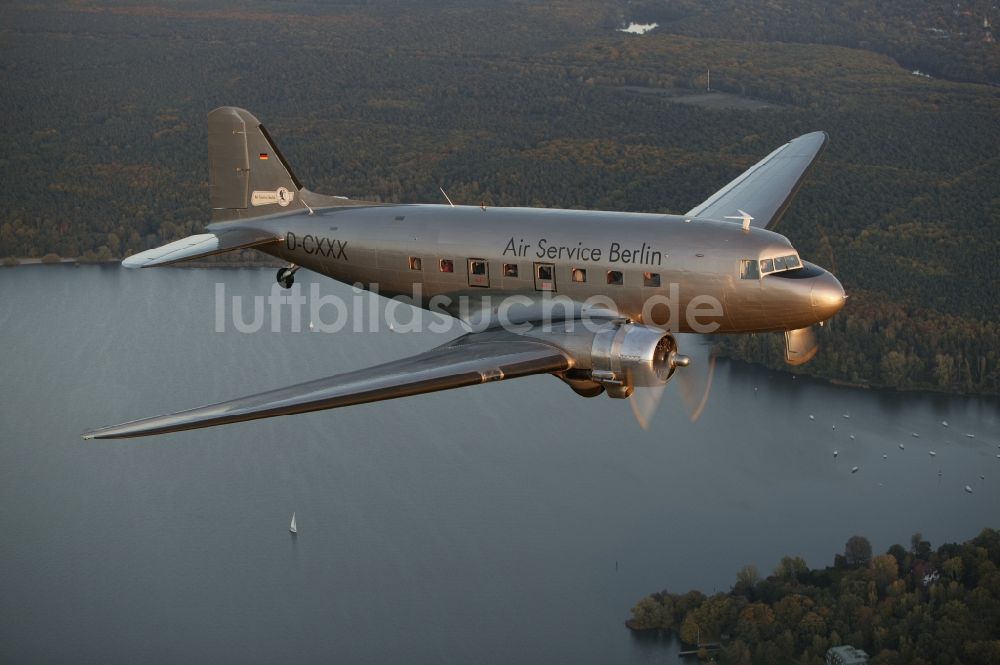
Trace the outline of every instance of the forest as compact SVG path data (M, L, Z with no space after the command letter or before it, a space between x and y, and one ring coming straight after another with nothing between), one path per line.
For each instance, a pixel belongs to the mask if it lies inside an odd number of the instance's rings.
M907 67L945 78L995 84L1000 80L1000 59L997 54L993 21L996 17L995 3L990 0L932 0L916 3L906 0L884 0L874 3L869 0L780 0L769 2L740 2L736 0L633 0L628 7L635 20L659 22L663 30L688 36L734 38L749 41L790 42L838 45L884 53Z
M799 371L853 384L1000 395L1000 152L1000 49L984 37L997 17L989 3L922 3L919 15L906 15L906 2L780 3L485 0L248 0L185 0L163 4L129 0L13 0L0 7L1 138L0 259L54 256L106 261L200 231L208 221L205 114L227 103L251 109L267 126L303 182L314 191L382 201L441 202L441 185L455 202L679 213L691 208L768 152L801 132L824 129L832 141L778 227L806 259L835 271L850 295L848 306L821 331L822 352ZM718 349L724 355L781 367L781 335L725 338ZM707 87L710 68L712 90L766 103L758 110L677 102ZM664 25L642 36L618 32L628 21L656 19Z
M973 540L960 544L944 544L936 550L918 533L913 535L909 549L896 543L883 554L873 555L871 544L864 536L851 536L830 567L810 568L800 556L785 556L766 579L751 564L739 570L732 590L709 597L695 590L681 595L664 591L639 599L626 623L634 631L664 631L674 633L687 645L722 643L717 662L739 665L767 665L784 662L822 665L827 648L846 644L867 651L871 665L986 665L1000 662L1000 531L986 528Z

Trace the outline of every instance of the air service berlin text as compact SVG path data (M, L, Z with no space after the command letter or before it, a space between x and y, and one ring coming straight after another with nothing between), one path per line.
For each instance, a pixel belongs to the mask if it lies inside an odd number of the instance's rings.
M654 249L652 245L642 242L641 245L625 246L617 242L611 242L606 252L603 247L589 247L580 242L575 245L557 245L542 237L534 244L521 239L516 241L512 236L502 252L503 256L525 257L532 256L539 259L580 261L585 262L600 262L604 260L615 263L650 265L662 265L663 255L661 251Z

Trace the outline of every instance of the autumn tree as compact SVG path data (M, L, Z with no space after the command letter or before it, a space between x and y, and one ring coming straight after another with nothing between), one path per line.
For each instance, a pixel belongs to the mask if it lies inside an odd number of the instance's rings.
M871 560L871 564L876 584L880 592L884 593L889 585L897 579L898 573L898 563L896 558L891 554L885 554L876 556Z
M736 574L736 584L734 588L734 592L745 596L751 597L760 578L757 568L752 564L746 564Z
M963 573L963 563L961 557L956 556L948 559L942 564L942 568L943 572L954 580L957 580L961 578Z
M773 572L773 576L788 580L798 580L800 576L805 575L808 571L808 567L804 559L798 556L784 556L781 560Z
M662 620L662 611L660 605L650 596L646 596L638 601L632 609L629 624L630 627L640 630L659 628Z
M855 566L861 566L866 565L871 561L872 555L872 549L870 541L863 536L855 535L848 539L845 548L844 556L848 565Z

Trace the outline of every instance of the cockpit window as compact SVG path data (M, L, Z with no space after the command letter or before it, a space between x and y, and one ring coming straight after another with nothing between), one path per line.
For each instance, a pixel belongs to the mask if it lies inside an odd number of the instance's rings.
M759 279L758 262L752 259L746 259L741 261L741 279Z
M801 268L802 264L798 256L795 254L772 258L762 259L759 262L760 273L764 274Z

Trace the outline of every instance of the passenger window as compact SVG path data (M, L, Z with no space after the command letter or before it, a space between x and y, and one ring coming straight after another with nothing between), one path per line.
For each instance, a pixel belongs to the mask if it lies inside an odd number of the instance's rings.
M768 273L773 272L774 268L774 263L772 259L764 259L760 261L760 272L764 274Z
M535 289L541 291L556 291L556 286L554 276L554 268L553 264L539 264L535 263Z
M506 263L503 265L504 277L517 278L518 276L518 265L516 264Z
M439 262L439 268L440 272L445 273L454 273L454 265L452 260L448 259L441 259Z
M658 287L661 285L659 273L644 272L643 277L645 287Z
M489 287L489 273L487 260L475 258L469 258L467 262L469 281L469 286L482 287L484 288Z
M421 258L411 256L408 260L410 270L418 271L422 270L422 263Z
M586 282L586 269L574 268L572 271L572 282L582 283Z
M749 259L741 261L741 279L759 279L758 264L757 260Z
M607 273L607 284L612 285L623 285L623 272L614 270L609 270Z

